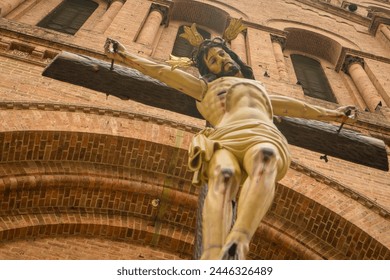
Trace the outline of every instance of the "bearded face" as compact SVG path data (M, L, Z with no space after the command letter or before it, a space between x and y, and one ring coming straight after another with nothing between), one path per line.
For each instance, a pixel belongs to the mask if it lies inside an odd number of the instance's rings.
M210 72L218 76L237 76L240 72L240 68L238 64L233 60L229 54L225 52L222 48L218 47L211 47L208 51L204 58L204 61L208 68Z

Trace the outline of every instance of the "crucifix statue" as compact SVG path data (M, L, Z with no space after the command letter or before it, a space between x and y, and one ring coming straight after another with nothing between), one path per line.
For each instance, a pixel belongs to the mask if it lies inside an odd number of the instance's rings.
M253 72L228 46L226 42L237 36L241 29L236 26L226 30L224 38L216 38L204 40L193 25L182 35L196 48L192 59L185 60L176 58L171 61L175 66L159 64L128 52L122 44L112 39L106 39L105 52L108 58L125 64L195 99L197 108L201 114L211 125L195 135L189 148L189 168L194 172L193 183L197 185L207 183L208 191L204 204L202 219L202 238L203 246L202 259L245 259L249 249L249 243L259 225L272 203L275 191L275 183L287 173L291 159L286 139L273 123L273 116L285 116L327 121L350 122L356 120L356 110L354 106L346 106L333 110L312 105L296 99L278 95L269 95L261 82L254 79ZM196 77L175 67L184 64L191 64L197 67L201 77ZM237 203L237 213L236 220L233 225L233 207Z

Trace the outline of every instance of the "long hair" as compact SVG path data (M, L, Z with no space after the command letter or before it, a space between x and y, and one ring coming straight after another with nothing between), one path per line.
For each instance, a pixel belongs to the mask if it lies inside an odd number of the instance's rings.
M198 49L198 51L194 53L192 59L197 67L200 74L205 80L210 81L214 80L221 77L217 75L210 72L204 60L204 57L207 56L209 49L213 47L219 47L223 49L239 66L241 72L245 78L250 79L255 79L254 77L252 68L244 63L235 52L230 49L226 44L225 40L219 37L212 39L208 39L202 42Z

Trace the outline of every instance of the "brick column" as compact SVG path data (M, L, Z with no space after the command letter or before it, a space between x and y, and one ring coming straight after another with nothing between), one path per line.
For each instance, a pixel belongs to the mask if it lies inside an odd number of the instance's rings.
M112 22L122 7L124 3L123 0L113 0L108 8L104 14L100 19L94 29L96 31L102 33L104 33Z
M5 1L0 1L6 3L0 3L0 17L3 17L10 13L13 10L25 1L26 0L9 0Z
M379 28L380 30L389 41L390 41L390 31L388 26L384 24L381 24Z
M243 32L242 32L238 34L238 35L235 39L230 42L232 50L239 56L244 63L247 63L247 54L246 47L245 36Z
M365 102L370 112L374 112L380 102L385 105L384 101L381 97L373 84L364 69L364 61L362 58L350 56L347 56L344 63L343 71L349 74L358 89L360 94Z
M152 5L151 9L143 26L142 29L139 34L137 40L137 42L145 45L152 45L158 33L161 24L163 24L164 19L167 13L167 8L159 5L153 4Z
M274 35L271 35L271 39L275 58L279 75L282 80L286 81L288 80L287 69L285 62L283 51L286 42L285 38Z

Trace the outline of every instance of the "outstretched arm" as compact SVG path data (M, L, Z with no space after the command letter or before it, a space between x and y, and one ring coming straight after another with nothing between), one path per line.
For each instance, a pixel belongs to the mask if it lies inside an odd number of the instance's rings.
M346 106L340 107L335 110L327 109L322 107L309 104L300 100L283 96L271 95L270 97L273 108L274 114L278 116L285 116L301 118L317 120L330 121L335 121L343 123L354 122L357 117L357 112L356 107L352 106Z
M124 46L115 40L108 38L104 47L107 57L123 63L141 72L166 84L171 87L176 89L200 101L207 89L207 85L203 80L199 79L188 73L177 69L173 70L168 65L159 64L144 58L135 55L128 52Z

